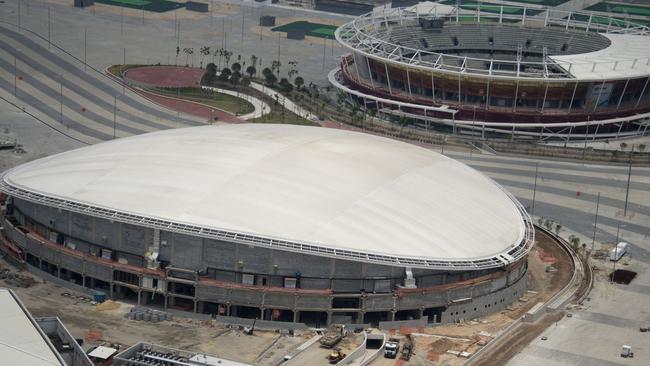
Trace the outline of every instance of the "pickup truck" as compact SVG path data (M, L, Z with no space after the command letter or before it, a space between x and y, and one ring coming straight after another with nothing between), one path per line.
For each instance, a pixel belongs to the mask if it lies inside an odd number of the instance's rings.
M396 358L400 348L399 339L391 338L385 343L384 350L384 357L387 358Z

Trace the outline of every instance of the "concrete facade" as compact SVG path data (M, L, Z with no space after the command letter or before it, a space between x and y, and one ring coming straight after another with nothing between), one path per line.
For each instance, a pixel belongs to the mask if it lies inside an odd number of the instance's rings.
M9 242L19 249L18 259L51 275L79 286L103 290L112 298L129 300L139 304L208 314L288 322L299 322L320 326L335 322L376 324L384 322L424 319L429 323L446 323L478 317L500 310L524 294L526 283L526 260L520 261L505 268L463 272L423 270L413 269L417 289L402 288L406 278L404 268L318 257L196 237L101 219L49 207L14 198L8 206L4 223L5 247ZM157 239L159 243L159 268L147 267L146 253Z

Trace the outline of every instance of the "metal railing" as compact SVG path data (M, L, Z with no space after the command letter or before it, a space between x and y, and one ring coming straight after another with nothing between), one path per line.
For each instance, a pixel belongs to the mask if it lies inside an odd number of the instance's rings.
M338 28L335 33L337 41L352 51L368 57L404 66L443 73L488 76L494 78L520 78L549 80L558 79L563 80L570 79L572 69L577 66L587 65L593 69L603 70L608 68L612 70L620 69L623 63L632 63L629 67L633 68L638 65L646 65L650 63L650 54L630 59L623 57L617 61L606 60L602 61L572 62L553 60L547 56L540 62L515 60L500 60L453 55L400 45L383 38L380 31L387 29L393 24L419 26L419 19L441 19L455 23L478 22L489 18L496 24L529 25L539 27L611 34L624 34L650 36L650 28L631 22L614 18L606 18L586 12L570 12L559 10L550 10L534 15L527 15L527 7L506 6L521 9L522 14L505 14L501 5L499 13L481 11L480 5L473 13L455 7L454 12L439 15L435 11L435 5L430 12L420 13L417 6L411 11L404 8L385 9L381 12L371 12L358 17ZM495 64L510 65L512 70L494 69ZM471 64L488 64L487 68L471 68ZM607 21L604 25L601 17Z
M506 254L512 257L506 257L502 254L482 258L466 259L440 259L421 256L417 257L399 256L394 256L366 251L337 248L322 244L294 241L242 232L238 232L172 221L155 217L121 211L117 210L50 196L37 192L15 186L7 182L6 177L10 170L0 175L0 190L10 196L16 197L34 203L91 216L151 228L229 242L292 252L341 259L345 259L364 262L403 267L460 271L465 270L476 270L501 267L522 258L528 251L532 243L527 236ZM523 219L527 222L525 215Z

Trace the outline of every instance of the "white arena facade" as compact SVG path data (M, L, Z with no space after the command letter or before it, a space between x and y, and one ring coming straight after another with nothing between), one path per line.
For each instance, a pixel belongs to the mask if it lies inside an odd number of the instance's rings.
M129 300L144 305L218 315L301 323L322 326L336 322L373 324L425 318L427 323L446 323L473 318L501 310L521 296L526 288L527 255L533 243L534 231L529 217L519 202L494 181L463 164L427 149L377 136L341 130L298 126L246 124L175 129L115 140L32 161L2 173L0 188L6 197L1 247L13 260L49 278L55 277L67 284L105 291L112 298Z
M329 81L352 102L386 120L452 134L478 136L482 138L568 141L590 139L611 139L647 135L650 121L650 28L636 23L589 13L533 9L514 5L500 6L491 5L469 10L437 3L426 2L407 8L385 8L363 15L336 30L336 40L350 52L342 58L340 67L330 72Z

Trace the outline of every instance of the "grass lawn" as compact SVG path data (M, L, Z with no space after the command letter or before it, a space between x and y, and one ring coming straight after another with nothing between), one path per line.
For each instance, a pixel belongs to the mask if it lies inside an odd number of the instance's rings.
M479 3L475 1L464 1L460 7L465 10L470 10L474 11L480 7L481 12L492 13L500 14L502 5L491 3L487 3L485 2ZM503 5L503 14L509 15L522 14L524 10L523 7L518 7ZM540 10L527 9L526 12L527 15L533 15L537 14L541 12ZM443 2L443 4L452 5L456 5L456 0L448 0Z
M221 93L216 93L210 94L198 88L149 88L150 91L163 95L175 97L182 99L196 102L216 107L217 108L234 114L241 115L253 112L254 110L254 106L244 99Z
M134 9L143 9L148 11L157 12L164 12L181 8L186 4L177 2L165 0L96 0L97 3L116 6L121 6Z
M274 32L287 32L292 29L297 29L304 30L306 35L316 37L330 39L335 39L334 33L337 28L337 26L330 25L317 23L313 23L305 21L298 21L290 23L284 25L275 27L271 29Z
M537 5L552 6L556 6L564 3L570 0L508 0L511 2L524 3Z
M291 124L296 125L315 126L319 126L318 124L312 121L306 119L287 111L283 113L280 111L272 111L272 112L264 116L250 120L247 122L260 123Z
M587 8L586 10L598 11L605 12L634 15L643 16L650 16L650 6L634 5L625 5L617 3L602 2Z

